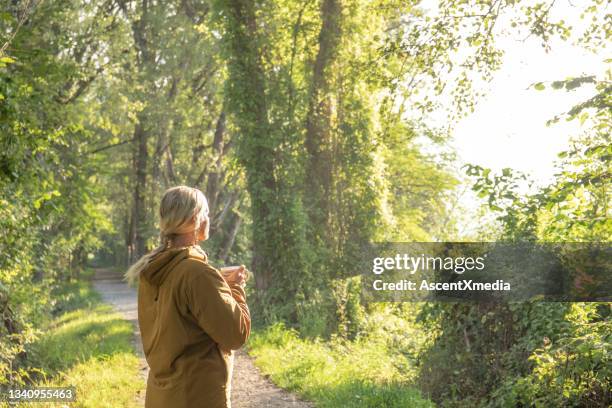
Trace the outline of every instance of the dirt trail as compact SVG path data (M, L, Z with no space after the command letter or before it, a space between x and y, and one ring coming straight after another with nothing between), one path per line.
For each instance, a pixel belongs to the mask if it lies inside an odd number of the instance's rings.
M305 408L313 408L312 404L299 400L296 396L277 387L262 375L244 350L237 350L235 357L232 386L232 408L280 408L284 407ZM129 287L121 280L121 276L108 269L97 269L93 281L93 286L101 295L104 301L110 304L134 326L134 345L140 357L141 363L140 367L142 377L145 382L148 374L148 366L144 357L138 326L137 309L137 293L135 289ZM144 404L144 394L139 399Z

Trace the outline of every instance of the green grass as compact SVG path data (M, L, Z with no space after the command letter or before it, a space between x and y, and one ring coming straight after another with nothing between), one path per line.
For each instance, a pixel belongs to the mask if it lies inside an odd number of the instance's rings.
M417 389L410 385L412 379L399 367L405 367L407 362L402 360L402 356L389 353L384 343L365 342L342 342L334 341L323 343L321 341L300 339L295 331L286 329L283 325L278 324L254 333L248 343L249 354L255 357L255 364L279 386L296 392L305 398L315 403L317 407L340 407L344 408L359 407L434 407L433 403L422 397Z
M56 304L57 317L50 321L43 336L29 348L29 357L37 368L36 385L59 386L76 386L77 402L69 404L70 407L139 407L137 396L144 393L144 382L139 374L139 361L132 343L133 329L130 323L124 320L107 305L101 303L98 295L87 282L77 282L65 286L54 294L61 301ZM60 405L34 403L19 405L26 407L44 407Z

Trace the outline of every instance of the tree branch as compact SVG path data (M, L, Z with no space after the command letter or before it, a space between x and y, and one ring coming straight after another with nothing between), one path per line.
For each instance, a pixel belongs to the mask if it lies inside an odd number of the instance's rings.
M126 140L113 144L105 146L102 147L88 152L85 152L84 155L96 154L97 153L116 147L129 143L133 142L135 138L131 138L131 139Z

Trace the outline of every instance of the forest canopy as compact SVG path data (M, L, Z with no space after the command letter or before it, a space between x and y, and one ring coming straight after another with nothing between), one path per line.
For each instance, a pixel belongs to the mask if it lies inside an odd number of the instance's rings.
M386 308L368 309L360 301L359 284L352 275L360 249L369 242L502 241L557 242L610 242L611 71L568 78L551 77L534 84L533 91L548 89L564 92L592 86L593 96L550 120L550 125L563 120L581 122L584 130L560 156L559 170L552 183L528 194L518 187L525 177L509 168L498 174L475 163L458 172L456 155L449 143L456 121L472 112L484 95L480 84L491 80L504 61L498 42L502 32L517 38L536 37L547 51L553 41L570 42L602 56L609 45L612 23L608 0L586 0L572 5L584 24L573 28L557 11L556 1L484 0L444 0L437 2L413 0L95 0L0 0L0 305L4 322L0 329L0 383L28 381L28 344L41 335L38 325L55 305L51 290L81 277L91 262L126 268L159 243L157 211L162 192L176 184L197 187L206 194L210 210L210 239L204 246L213 264L247 264L256 277L247 289L260 325L282 322L305 338L342 338L350 342L364 335L370 317ZM431 305L419 309L419 320L442 337L420 359L420 386L435 402L477 401L499 407L502 401L524 401L536 396L546 402L571 401L579 406L602 406L609 401L610 368L601 369L606 357L588 361L585 352L609 353L609 304ZM497 220L476 234L459 234L458 189L467 185L483 202L483 210ZM446 123L434 127L424 118L443 109L442 97L451 100ZM559 398L556 379L573 376L575 384ZM562 353L577 365L564 369L558 359ZM406 314L400 305L389 313L402 319ZM551 338L555 346L540 348L542 337ZM449 380L455 388L442 389Z

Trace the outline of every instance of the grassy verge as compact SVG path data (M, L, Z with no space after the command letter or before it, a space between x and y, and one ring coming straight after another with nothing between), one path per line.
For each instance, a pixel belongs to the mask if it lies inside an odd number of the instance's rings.
M300 339L296 333L279 324L254 333L249 341L249 352L255 359L255 364L279 386L296 392L305 398L314 402L317 407L341 408L358 407L431 407L435 405L421 396L419 391L410 385L410 380L401 368L404 363L401 356L390 354L383 343L365 342L344 343L332 341L325 343Z
M132 344L133 329L130 323L124 320L107 305L101 303L98 295L87 281L65 285L60 292L53 294L57 298L62 300L56 304L57 316L50 321L45 329L45 334L30 347L29 355L36 367L36 385L45 386L76 386L77 401L68 405L72 407L132 407L139 406L137 397L139 393L143 393L144 384L139 374L139 361ZM31 403L19 405L35 407L62 406L58 404Z

